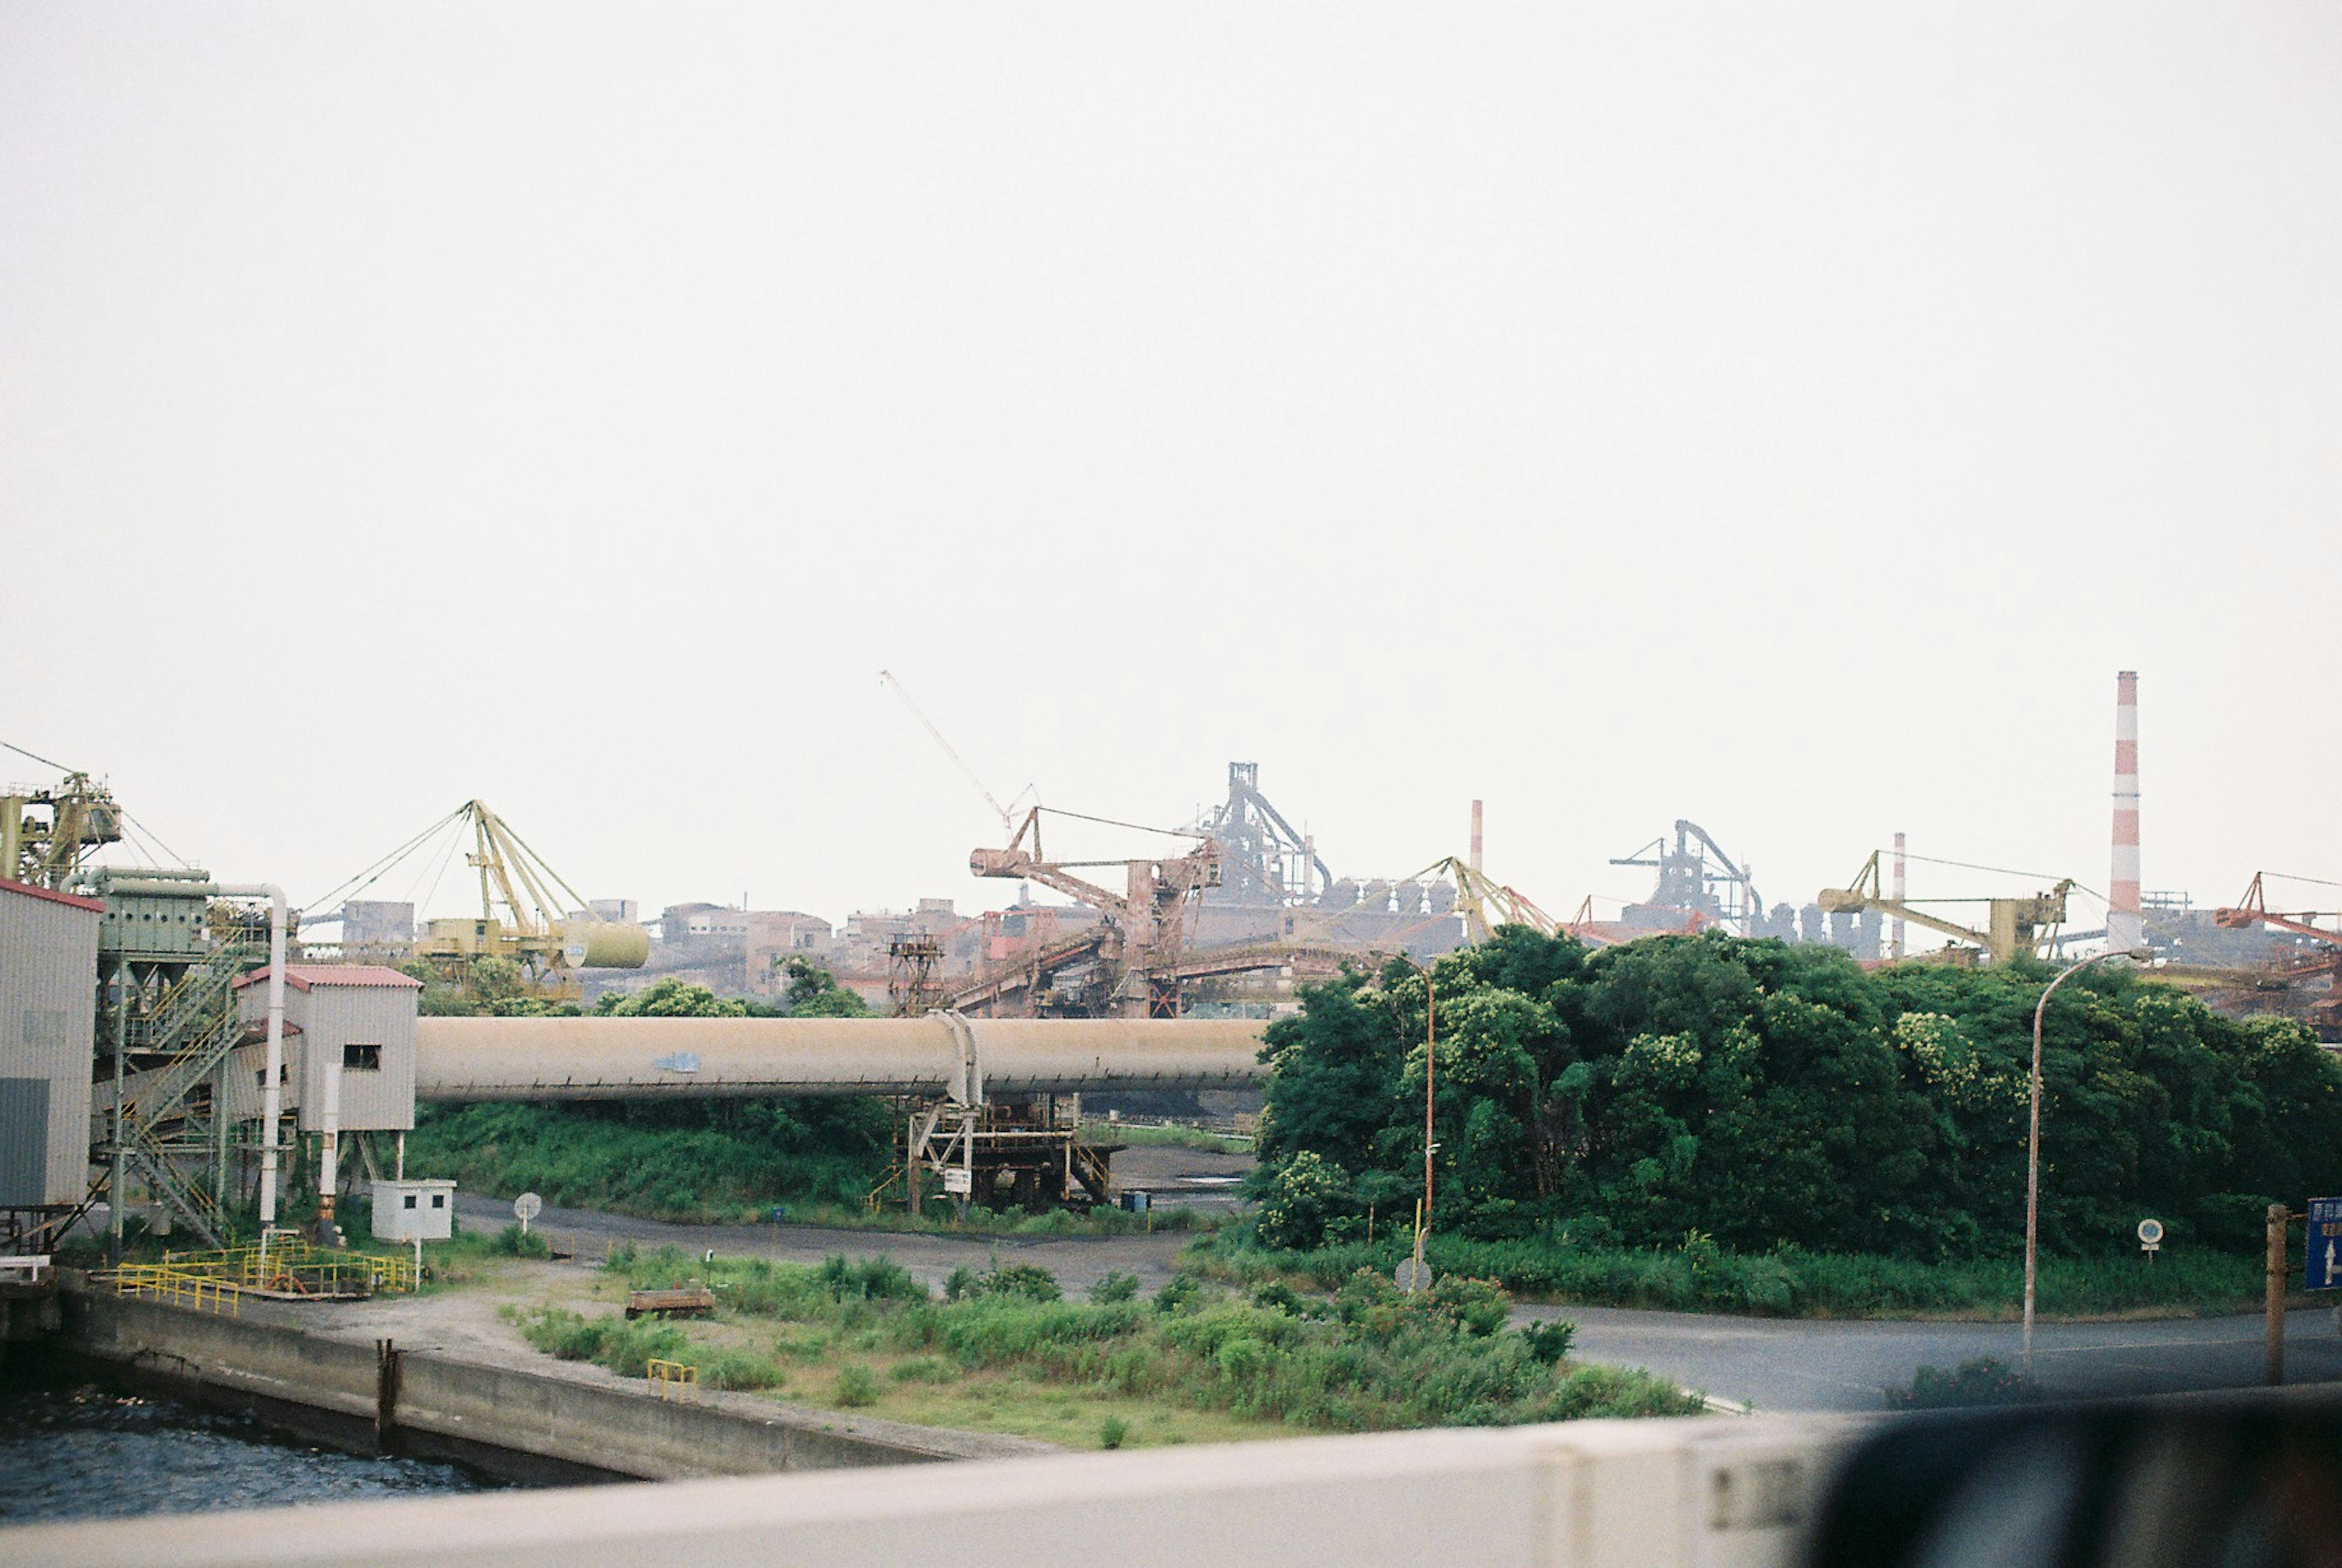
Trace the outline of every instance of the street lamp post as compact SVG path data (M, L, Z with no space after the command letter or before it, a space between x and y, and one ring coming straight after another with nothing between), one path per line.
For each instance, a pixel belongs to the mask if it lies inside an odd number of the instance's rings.
M2060 972L2042 992L2034 1013L2031 1072L2022 1327L2023 1371L2029 1380L2033 1371L2033 1333L2036 1312L2037 1258L2042 1083L2043 1025L2047 1000L2065 981L2086 967L2114 958L2142 959L2146 954L2127 951L2104 953L2077 962Z
M1436 1046L1436 985L1431 969L1402 956L1403 960L1423 975L1426 988L1426 1121L1425 1189L1414 1237L1410 1289L1420 1289L1428 1273L1425 1255L1434 1191Z
M1421 1290L1426 1278L1426 1244L1430 1222L1434 1184L1434 1110L1436 1041L1436 987L1429 969L1421 967L1426 984L1426 1126L1425 1192L1415 1233L1409 1290Z

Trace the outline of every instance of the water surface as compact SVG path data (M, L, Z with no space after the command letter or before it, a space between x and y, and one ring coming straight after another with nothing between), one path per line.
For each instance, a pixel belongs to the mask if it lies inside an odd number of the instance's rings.
M505 1484L466 1466L436 1461L346 1453L271 1429L253 1418L148 1392L79 1365L11 1368L0 1373L0 1524L275 1506L367 1498L429 1495L495 1489Z

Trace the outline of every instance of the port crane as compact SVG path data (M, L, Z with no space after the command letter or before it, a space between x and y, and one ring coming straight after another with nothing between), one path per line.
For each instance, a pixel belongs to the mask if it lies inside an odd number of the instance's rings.
M1993 964L2006 963L2019 953L2035 954L2066 920L2067 896L2076 885L2071 878L2059 880L2051 890L2027 897L1978 900L1929 900L1932 904L1985 902L1988 907L1987 924L1980 930L1887 896L1883 890L1879 853L1875 851L1848 887L1820 890L1816 902L1826 914L1854 913L1872 909L1939 933L1977 948Z
M2314 940L2322 945L2316 954L2297 956L2267 977L2289 984L2324 975L2331 987L2342 988L2342 932L2315 924L2321 912L2273 913L2267 909L2263 873L2256 872L2238 904L2214 911L2215 924L2225 929L2246 929L2257 924ZM2332 993L2308 1008L2307 1020L2325 1036L2342 1030L2342 994Z
M1028 784L1011 804L1004 805L952 744L899 680L888 669L879 671L880 679L896 692L908 710L966 780L976 790L1001 822L1003 832L1014 834L1017 828L1013 808L1030 795L1037 799L1034 785Z
M1186 938L1186 913L1191 899L1221 882L1222 853L1217 841L1205 836L1196 848L1180 856L1109 861L1063 861L1047 858L1041 837L1044 810L1053 814L1123 828L1136 825L1036 805L1028 809L1006 848L976 847L970 854L969 868L976 876L1036 882L1100 912L1100 924L1055 957L1059 968L1093 957L1108 981L1101 1004L1120 1016L1176 1018L1180 1011L1177 967ZM1103 867L1121 867L1125 888L1119 894L1076 873Z
M476 960L497 956L519 966L528 994L548 1001L573 1000L578 994L577 970L586 967L640 968L648 957L648 935L636 924L599 921L589 913L590 904L484 802L475 798L461 804L346 884L345 897L360 893L426 844L445 843L451 828L458 843L467 829L473 844L465 859L478 874L480 914L429 919L412 945L412 956L457 985L469 984ZM342 917L338 905L333 914L314 918L311 924L327 924Z

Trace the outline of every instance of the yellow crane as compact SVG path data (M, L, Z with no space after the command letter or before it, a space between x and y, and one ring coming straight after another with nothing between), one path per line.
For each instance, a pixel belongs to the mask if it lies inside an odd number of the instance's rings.
M1526 925L1546 936L1556 935L1561 925L1526 895L1508 885L1499 884L1463 860L1449 855L1407 879L1413 883L1453 879L1456 888L1456 914L1463 920L1467 944L1486 943L1496 927L1510 924Z
M478 873L481 911L478 917L432 918L415 942L414 955L459 983L468 978L473 963L485 956L506 959L520 966L530 994L549 1000L568 1000L577 995L576 970L586 967L639 968L648 957L648 936L639 926L569 914L591 909L589 904L482 800L468 801L415 842L435 837L440 828L457 822L469 827L475 844L465 861ZM566 905L553 897L555 890L567 896Z
M1974 900L1929 900L1934 904L1983 902L1989 906L1985 928L1973 928L1886 895L1881 878L1880 854L1875 851L1849 887L1820 890L1816 902L1826 914L1856 913L1871 908L1973 945L1993 964L2005 963L2020 952L2034 954L2066 920L2067 895L2076 884L2071 878L2059 880L2049 891L2027 897Z

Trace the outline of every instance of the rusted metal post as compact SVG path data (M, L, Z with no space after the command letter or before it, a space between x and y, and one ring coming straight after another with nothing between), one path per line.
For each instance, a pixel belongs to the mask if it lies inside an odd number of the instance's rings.
M906 1134L906 1176L907 1190L907 1212L914 1220L921 1216L922 1198L919 1161L918 1113L915 1108L909 1115Z
M2265 1309L2266 1329L2266 1353L2265 1380L2268 1386L2281 1386L2284 1382L2284 1353L2287 1212L2284 1203L2270 1204L2267 1211L2267 1268Z
M392 1339L377 1340L377 1381L375 1430L377 1449L384 1448L391 1443L397 1427L397 1413L403 1382L403 1363L405 1352L397 1348Z

